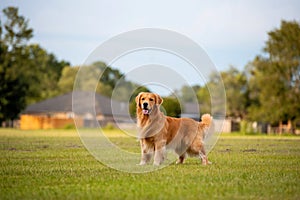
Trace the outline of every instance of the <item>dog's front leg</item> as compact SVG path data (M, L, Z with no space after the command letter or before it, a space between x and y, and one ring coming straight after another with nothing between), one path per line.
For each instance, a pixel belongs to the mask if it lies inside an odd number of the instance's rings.
M166 152L166 141L162 141L155 144L154 162L153 164L156 166L159 166L164 161L166 154L165 156Z
M153 150L145 143L146 142L142 140L144 139L140 140L141 150L141 160L139 164L140 165L144 165L148 163L151 159L153 152Z
M139 165L144 165L148 163L149 163L150 159L151 161L152 153L142 153L142 157L140 162Z

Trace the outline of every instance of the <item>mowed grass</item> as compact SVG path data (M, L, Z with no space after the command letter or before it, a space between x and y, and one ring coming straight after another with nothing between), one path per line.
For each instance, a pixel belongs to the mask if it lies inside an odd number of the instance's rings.
M300 199L300 137L288 136L238 136L222 135L214 148L210 153L209 157L213 164L208 166L201 166L200 161L194 158L188 158L185 164L181 165L172 164L160 170L142 174L132 174L118 171L107 167L95 159L84 147L75 130L25 131L6 129L0 129L0 178L1 182L0 193L0 199ZM131 139L121 136L120 131L106 131L112 141L126 150L139 152L139 144L135 139Z

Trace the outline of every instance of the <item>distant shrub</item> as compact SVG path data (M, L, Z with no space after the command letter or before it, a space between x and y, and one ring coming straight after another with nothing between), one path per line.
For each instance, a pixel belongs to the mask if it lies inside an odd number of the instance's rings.
M63 129L75 129L76 128L74 124L68 124L64 126Z
M247 122L249 121L242 120L240 123L240 132L244 134L245 135L254 135L259 134L255 132L252 126L252 122Z
M108 124L103 128L107 130L111 130L115 129L115 128L114 124L110 123L106 123Z

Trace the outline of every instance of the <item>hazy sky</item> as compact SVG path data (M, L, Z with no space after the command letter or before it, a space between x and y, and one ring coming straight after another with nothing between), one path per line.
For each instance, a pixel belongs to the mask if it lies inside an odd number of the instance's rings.
M128 31L141 28L159 28L172 30L184 35L198 43L207 53L219 70L227 69L231 65L241 69L257 55L261 53L264 43L267 39L267 32L280 26L280 20L295 20L300 21L300 0L249 0L245 1L231 0L220 1L212 0L179 1L171 0L154 0L150 1L136 0L117 1L113 0L94 0L90 1L68 0L54 0L50 1L24 0L15 1L9 0L1 0L1 10L5 7L13 5L19 7L19 12L30 20L29 24L34 30L34 36L32 40L56 55L60 59L65 59L73 65L81 65L94 49L103 42L118 34Z

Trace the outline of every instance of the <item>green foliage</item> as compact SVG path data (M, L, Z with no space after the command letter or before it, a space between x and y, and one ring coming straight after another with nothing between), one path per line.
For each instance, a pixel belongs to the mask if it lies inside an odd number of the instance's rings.
M1 42L3 42L8 45L10 51L17 48L21 48L24 45L26 45L27 41L31 39L33 35L33 29L29 28L28 25L28 20L27 20L22 16L20 16L18 12L18 8L12 7L8 7L2 10L6 20L2 28L2 19L0 24L1 26L1 33L0 31L1 37Z
M169 97L165 97L167 98L163 98L163 102L161 106L162 111L164 111L167 116L174 117L179 117L182 112L183 112L183 108L181 108L179 101L175 98Z
M63 129L69 130L70 129L76 129L76 128L75 124L68 124L64 126Z
M96 62L88 66L80 67L71 67L66 61L60 61L52 54L48 52L37 44L29 44L30 40L33 36L33 29L29 27L29 21L19 14L18 9L13 7L3 9L0 22L0 122L17 118L19 113L29 104L72 91L77 73L81 69L86 76L77 77L76 88L83 90L92 90L119 101L130 102L130 113L135 116L135 96L140 92L149 90L125 79L124 75L118 70L114 69L102 62ZM227 116L249 120L266 122L275 124L281 121L291 121L294 128L300 119L300 24L295 21L282 21L280 28L268 32L269 37L265 44L263 55L259 55L248 65L244 71L239 71L232 67L228 70L221 72L222 81L216 74L212 74L207 84L203 86L183 86L177 95L184 102L199 103L201 112L215 114L222 113L222 103L218 95L212 96L208 89L214 90L216 94L222 93L216 83L223 81L226 91L226 108ZM168 115L178 117L182 111L177 99L166 98L162 107ZM98 74L102 74L99 81ZM198 102L194 97L196 93Z
M248 92L247 83L248 85L247 79L244 73L239 71L236 68L232 67L227 71L221 72L221 76L225 87L226 93L226 115L231 117L238 118L245 118L248 104Z
M0 24L0 95L0 122L17 118L19 113L29 104L51 97L57 94L57 83L62 69L67 63L63 61L57 61L54 55L48 53L38 45L28 44L33 35L33 30L28 27L28 20L18 14L18 9L13 7L9 7L3 10L4 19L1 19Z
M122 73L118 70L114 69L102 62L96 62L88 66L76 67L67 66L62 70L62 74L59 80L58 85L60 93L65 93L73 91L75 83L75 89L79 90L90 91L95 91L100 94L114 99L114 100L127 102L132 101L133 95L134 97L141 91L150 91L146 88L140 86L132 82L126 80ZM79 77L76 75L80 69ZM99 79L99 75L101 76Z
M197 96L200 106L200 112L203 113L210 113L211 111L211 99L210 94L208 88L204 86L205 87L201 87L197 92Z
M185 85L181 88L180 92L181 91L180 97L183 102L189 102L198 103L196 102L197 100L197 94L196 94L197 92L200 88L200 86L196 85L192 87L188 86L185 86Z
M76 75L79 69L79 67L75 67L65 66L62 71L60 78L58 82L58 86L59 92L63 94L66 93L71 92L73 89L74 84L76 76Z
M119 70L113 69L102 62L95 62L89 66L85 66L81 68L77 67L70 67L68 63L64 61L58 61L54 55L47 52L37 44L28 44L29 40L33 34L33 30L28 27L28 21L23 16L19 16L17 8L10 7L3 10L5 20L4 26L1 18L0 29L0 37L1 41L0 46L0 90L1 94L0 101L0 121L17 118L19 113L28 105L44 99L69 92L73 90L76 76L79 69L83 72L84 76L77 77L76 88L82 90L92 90L106 96L111 97L114 89L116 94L113 96L116 100L123 101L127 101L139 86L124 79L123 76ZM98 74L101 74L101 79L98 80Z
M112 123L108 123L104 128L106 130L112 130L116 129L114 125Z
M245 135L253 135L262 134L258 132L256 132L254 131L252 126L252 122L249 122L245 120L242 120L240 123L240 132Z
M228 70L221 72L222 80L219 80L215 74L211 75L210 79L206 85L198 89L197 95L201 111L208 112L212 109L218 110L218 108L211 108L211 101L216 101L214 107L218 105L218 98L211 96L208 88L215 90L215 86L218 81L223 81L226 91L226 115L231 117L276 124L282 121L286 121L291 120L294 128L300 120L300 55L300 26L298 22L293 21L289 22L283 20L280 28L269 32L269 37L264 48L264 56L258 56L250 63L246 66L244 71L239 71L232 67ZM182 91L186 91L186 88L182 88Z
M26 46L25 50L26 54L23 56L23 60L24 64L20 70L26 77L26 82L28 82L29 87L27 92L26 99L27 104L35 103L35 102L39 101L55 96L59 93L58 90L58 82L61 75L62 70L64 66L69 65L66 61L58 61L54 55L48 53L42 48L39 45L35 44Z
M29 29L27 25L28 22L22 17L18 16L18 9L11 7L9 7L3 10L4 17L7 19L3 26L2 18L0 24L0 95L0 123L5 120L15 119L20 111L26 106L26 92L29 86L29 85L26 81L26 76L22 73L18 67L23 62L20 58L23 49L23 44L31 38L32 34L32 29Z
M0 100L0 122L5 121L3 120L13 119L17 118L18 114L26 105L26 101L25 99L26 93L28 86L23 81L23 79L18 79L13 76L12 75L7 73L7 68L1 64L0 65L0 95L1 93Z
M93 64L96 65L96 66L100 64L100 69L101 67L103 71L104 70L100 80L100 82L102 82L106 84L111 86L111 88L115 88L115 87L117 83L122 77L123 75L119 70L111 68L112 67L108 67L102 62L98 62ZM105 70L103 69L105 66Z
M261 56L257 56L252 63L248 66L251 74L249 86L251 91L250 96L253 103L249 108L249 117L252 119L258 119L262 121L274 123L282 121L292 120L295 127L295 122L300 120L300 67L300 24L294 21L290 22L282 21L281 27L268 33L269 37L264 48L265 57Z

